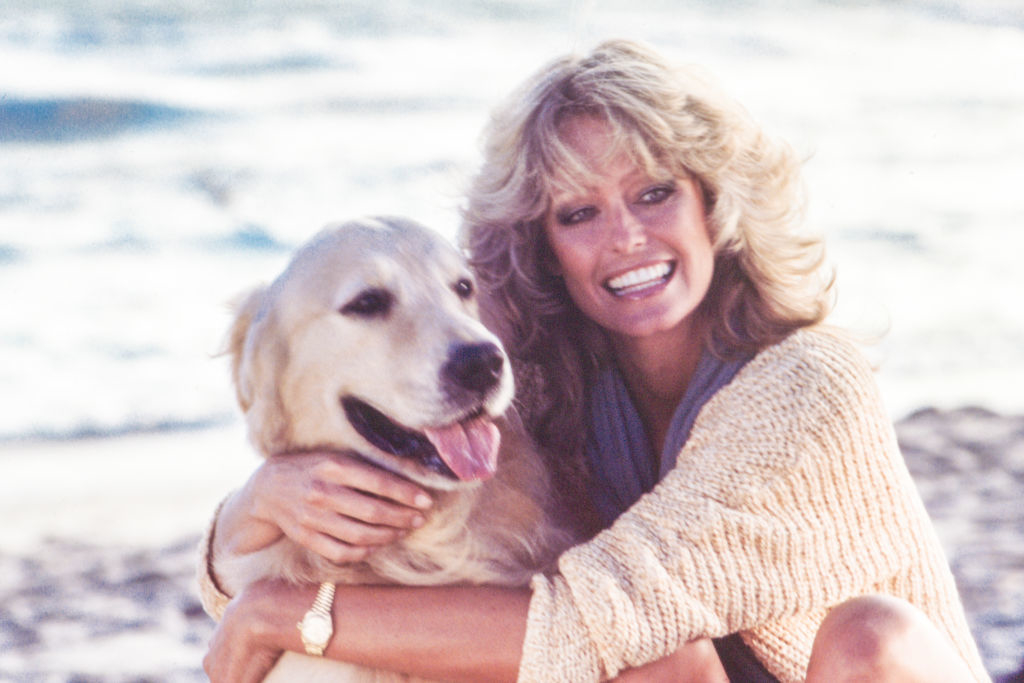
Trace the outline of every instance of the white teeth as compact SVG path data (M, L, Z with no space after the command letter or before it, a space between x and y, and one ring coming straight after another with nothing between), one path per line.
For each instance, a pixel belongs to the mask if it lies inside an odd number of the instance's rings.
M619 295L643 289L663 281L671 273L671 266L667 263L659 263L659 264L637 268L607 281L606 286L616 294Z

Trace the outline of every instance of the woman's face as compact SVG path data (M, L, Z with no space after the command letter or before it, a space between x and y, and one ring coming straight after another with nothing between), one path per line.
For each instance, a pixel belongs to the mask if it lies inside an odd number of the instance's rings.
M607 122L594 117L575 117L562 126L562 137L592 169L601 169L594 184L583 191L567 191L556 194L545 220L545 232L572 300L585 315L620 340L677 330L688 333L696 310L708 291L713 273L714 254L705 219L705 209L701 189L695 178L664 176L653 177L624 152L608 158L611 135Z

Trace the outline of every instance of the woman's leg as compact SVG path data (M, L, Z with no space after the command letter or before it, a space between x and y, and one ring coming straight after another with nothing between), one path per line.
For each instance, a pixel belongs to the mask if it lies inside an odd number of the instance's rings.
M853 599L834 608L822 623L813 646L807 677L808 683L905 682L959 683L974 681L969 669L946 636L939 631L923 612L906 601L889 596L873 595Z

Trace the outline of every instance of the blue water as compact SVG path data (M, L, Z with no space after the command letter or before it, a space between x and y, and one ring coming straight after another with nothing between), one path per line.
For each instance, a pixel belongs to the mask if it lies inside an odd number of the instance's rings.
M0 142L67 143L88 139L107 138L135 130L143 130L169 126L188 116L189 112L176 108L153 103L82 98L78 99L39 99L21 100L6 98L0 105Z
M228 320L226 302L246 287L274 276L293 248L327 222L365 213L406 213L453 235L461 189L477 160L477 139L491 105L550 57L608 36L626 36L652 42L674 59L702 64L764 121L806 153L811 225L827 233L840 278L840 321L889 334L875 350L884 393L895 416L925 405L979 404L1006 411L1024 412L1024 269L1018 265L1024 249L1024 11L1017 1L793 2L780 9L756 2L496 1L229 2L110 0L89 4L8 0L0 17L0 439L69 438L147 430L196 429L237 419L224 361L216 356Z

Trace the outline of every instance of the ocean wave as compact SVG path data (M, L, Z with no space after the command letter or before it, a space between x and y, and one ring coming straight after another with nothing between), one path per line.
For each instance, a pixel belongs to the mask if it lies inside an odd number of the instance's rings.
M21 260L23 255L20 249L13 246L4 244L0 244L0 266L12 264Z
M225 235L202 239L199 243L201 247L218 251L237 252L250 252L254 251L265 252L289 252L295 247L278 239L265 228L255 224L247 224Z
M329 98L323 104L325 110L336 113L387 114L400 113L405 114L431 112L448 112L460 110L472 110L482 103L469 96L454 97L450 96L396 96L353 96Z
M1024 28L1024 13L1018 0L920 0L908 4L910 8L941 18L976 24L995 26L1011 26L1017 28Z
M74 98L19 99L8 98L0 99L0 142L44 143L77 141L113 137L129 131L147 129L179 123L199 115L197 111L144 101L108 99L82 97Z
M311 54L292 54L246 61L237 60L201 66L194 69L194 73L206 76L229 77L246 77L261 76L269 74L283 74L330 69L337 69L340 65L328 58L321 55ZM354 64L342 65L352 68Z
M229 426L237 422L237 417L225 414L183 419L169 418L137 421L111 425L83 424L65 429L55 428L45 428L31 429L17 433L0 433L0 446L5 445L45 442L65 442L139 435L166 434L201 431Z

